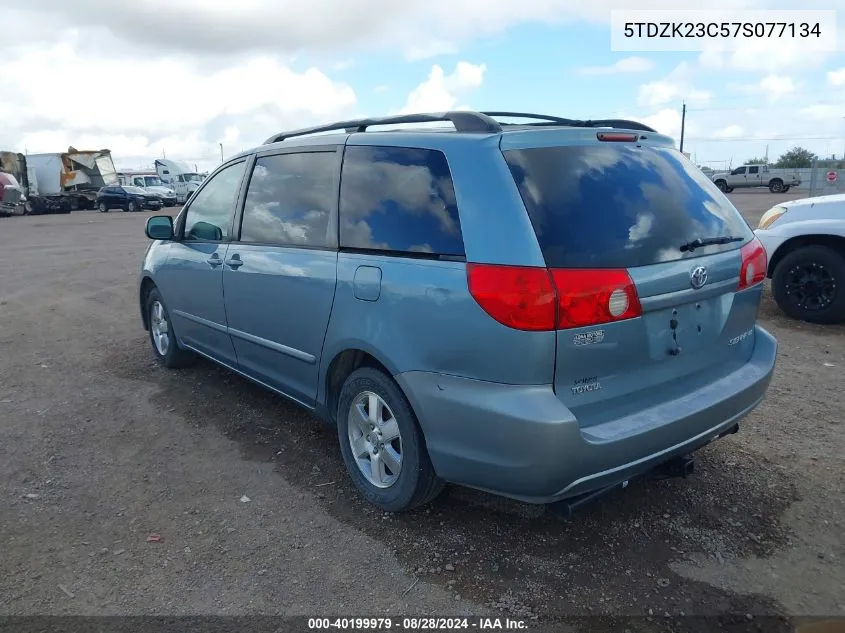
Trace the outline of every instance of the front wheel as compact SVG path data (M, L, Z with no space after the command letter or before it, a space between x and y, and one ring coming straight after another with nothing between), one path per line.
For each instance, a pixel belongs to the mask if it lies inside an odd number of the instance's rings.
M775 301L784 312L793 318L811 323L830 324L845 321L845 256L828 247L819 244L803 247L789 253L778 263L772 278L772 288Z
M715 184L719 189L721 191L724 193L728 193L728 189L727 182L724 180L717 180Z
M406 511L430 502L442 491L444 483L437 476L430 461L422 434L411 406L393 379L377 369L366 367L354 371L346 380L341 391L337 413L337 424L341 453L348 472L356 486L367 500L383 510L393 512Z
M188 350L180 348L177 341L168 310L157 288L153 288L149 293L146 304L150 339L156 360L168 368L179 368L187 366L195 360L194 354Z
M725 193L730 193L734 191L734 188L732 187L727 187L725 191Z
M108 210L108 206L103 202L98 203L98 209L100 213L107 213L109 209Z

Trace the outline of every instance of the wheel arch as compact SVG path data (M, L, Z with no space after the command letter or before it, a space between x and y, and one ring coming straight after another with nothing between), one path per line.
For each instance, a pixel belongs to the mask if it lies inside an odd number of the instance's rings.
M845 257L845 236L830 234L808 234L793 237L783 242L775 251L772 255L769 260L767 272L767 277L771 278L778 264L790 253L800 248L811 246L825 246L830 248Z
M149 317L147 313L146 306L147 300L152 289L156 288L156 285L150 276L145 274L142 278L139 288L139 304L144 330L149 330Z
M325 370L319 382L319 390L317 396L317 411L323 420L333 426L337 423L336 412L340 394L343 384L350 374L361 367L370 367L380 370L392 378L401 392L408 398L401 386L394 378L399 372L393 363L369 345L360 341L355 341L339 347L331 355L331 360L325 364Z

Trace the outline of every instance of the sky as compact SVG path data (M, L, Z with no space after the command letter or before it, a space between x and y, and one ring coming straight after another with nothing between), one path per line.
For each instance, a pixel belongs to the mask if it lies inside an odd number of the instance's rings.
M257 145L282 130L354 117L463 108L536 112L581 119L621 117L642 121L679 140L682 103L687 105L684 149L698 163L721 169L767 153L772 161L796 144L821 155L842 157L845 147L845 9L838 12L838 51L813 51L796 41L763 43L753 40L737 51L619 52L611 50L611 11L621 9L668 9L678 6L674 0L425 0L236 0L26 0L0 0L0 149L32 153L65 151L70 144L79 149L110 149L119 168L140 168L163 155L211 170L225 157ZM688 8L768 10L800 8L785 0L710 0ZM800 9L832 9L836 1L804 0Z

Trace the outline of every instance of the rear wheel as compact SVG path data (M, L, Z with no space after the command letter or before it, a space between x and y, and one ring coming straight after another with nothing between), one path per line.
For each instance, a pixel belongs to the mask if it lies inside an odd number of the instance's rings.
M442 490L444 484L435 473L427 452L422 434L411 406L392 378L377 369L365 367L353 372L344 383L339 400L337 415L337 426L342 457L353 482L367 500L385 511L397 512L409 510L432 501Z
M137 204L133 201L130 200L127 205L126 210L129 212L133 212L137 211Z
M775 179L769 182L769 189L771 193L780 193L784 192L784 184L782 180L778 179Z
M773 295L778 306L787 314L796 319L813 323L828 324L845 321L845 256L826 246L814 245L800 248L787 254L778 264L773 274L772 283Z
M180 368L191 364L195 359L194 354L188 350L183 349L179 347L167 308L157 288L153 288L148 295L146 305L148 319L150 339L155 357L164 366L168 368Z

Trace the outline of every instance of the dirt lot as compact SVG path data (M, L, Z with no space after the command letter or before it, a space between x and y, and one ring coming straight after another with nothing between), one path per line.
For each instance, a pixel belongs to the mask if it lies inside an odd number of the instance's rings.
M294 406L204 361L179 373L160 369L153 361L136 302L136 272L144 249L143 214L78 212L68 215L0 219L0 565L0 614L430 614L485 613L533 618L558 630L612 627L607 619L577 620L574 616L651 615L627 623L629 630L665 630L666 616L730 615L735 630L779 630L789 625L783 616L845 614L845 482L844 385L845 327L817 327L785 319L767 295L759 318L780 342L779 365L766 402L741 425L741 432L706 448L698 456L695 476L688 480L635 483L563 522L535 508L452 486L430 509L401 517L379 513L359 500L342 470L336 437ZM752 224L781 196L753 192L731 194ZM712 622L685 619L686 628L712 629Z

